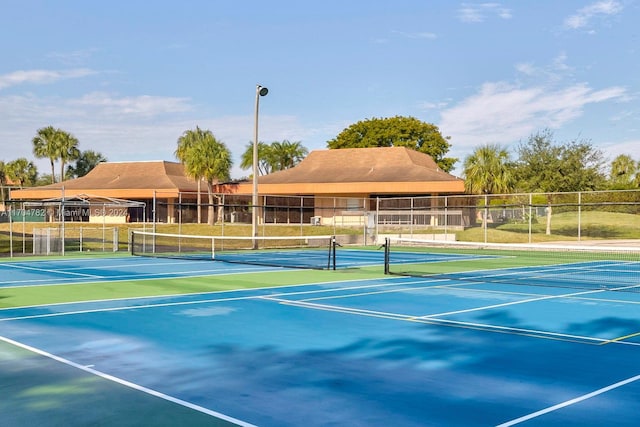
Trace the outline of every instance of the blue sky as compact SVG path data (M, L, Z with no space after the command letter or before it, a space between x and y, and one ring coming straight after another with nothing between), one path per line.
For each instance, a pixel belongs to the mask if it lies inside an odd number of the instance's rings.
M326 148L326 142L354 122L374 117L411 116L438 126L443 135L452 137L449 156L460 158L454 173L460 174L463 159L481 144L497 143L512 150L534 132L550 127L559 143L581 138L602 149L610 160L617 154L628 154L640 161L640 0L548 1L459 2L450 0L338 1L239 1L195 0L169 1L3 0L0 4L0 160L9 161L21 156L33 158L31 140L39 127L53 125L75 134L82 150L98 150L112 161L139 160L173 160L177 139L185 130L199 127L211 130L232 151L236 164L232 171L234 179L251 174L238 168L240 156L252 139L256 83L269 87L269 94L260 101L260 140L267 142L286 139L300 142L310 150ZM36 161L41 173L50 172L46 161Z

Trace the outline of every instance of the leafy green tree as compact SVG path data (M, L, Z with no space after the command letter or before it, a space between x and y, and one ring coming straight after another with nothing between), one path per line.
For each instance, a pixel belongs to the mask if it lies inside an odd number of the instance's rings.
M424 122L412 117L397 116L390 118L375 118L357 122L342 131L335 139L328 141L327 145L329 149L352 148L381 147L389 147L393 146L407 147L431 156L441 169L447 172L451 171L457 159L444 156L450 149L449 137L443 137L437 126Z
M78 157L75 161L75 164L68 167L66 175L66 179L78 178L86 175L101 162L106 162L107 158L102 153L91 150L87 150L85 151L81 151Z
M276 141L268 144L259 141L258 148L258 171L259 175L265 175L277 171L288 169L295 166L307 156L308 150L299 142L291 142L286 139L281 142ZM242 169L249 169L253 167L253 143L249 142L242 156L240 165Z
M6 164L6 174L9 179L17 184L21 188L32 185L35 183L37 176L37 168L32 162L25 158L21 157Z
M466 158L464 162L465 191L470 194L492 194L507 193L511 191L515 182L514 172L508 151L498 145L487 144L476 148L473 153Z
M594 148L589 141L573 141L563 144L556 144L553 140L553 134L550 130L546 129L541 132L531 135L526 143L520 144L518 148L519 158L517 162L516 171L518 186L523 191L547 193L547 215L546 234L551 234L551 218L554 193L564 192L591 191L600 188L604 182L604 175L602 171L603 161L603 155L601 151Z
M611 189L616 189L620 190L637 188L640 183L640 165L628 155L623 154L618 156L612 161L610 166L609 185Z
M36 158L49 158L51 169L51 183L55 183L55 171L54 164L59 158L59 130L52 126L48 126L37 130L37 134L32 140L33 148L33 152Z
M177 158L184 163L187 174L198 181L204 179L207 184L209 202L208 217L208 224L214 225L214 206L213 184L216 180L221 181L228 180L230 176L230 171L232 164L231 153L223 142L218 141L210 130L201 130L198 126L196 129L186 131L178 140L178 147L175 152ZM223 213L221 208L219 209L219 220Z
M51 175L49 174L38 174L38 175L34 183L34 186L42 186L49 185L52 181Z

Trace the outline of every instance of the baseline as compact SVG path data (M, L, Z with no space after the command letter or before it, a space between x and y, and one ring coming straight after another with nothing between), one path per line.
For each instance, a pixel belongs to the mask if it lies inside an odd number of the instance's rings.
M246 422L183 400L131 382L105 373L88 366L81 365L64 358L45 351L5 337L0 335L0 340L9 344L13 345L40 355L99 377L122 385L130 388L168 401L188 408L238 425L242 427L258 427Z
M636 375L636 376L628 378L619 382L615 383L592 392L558 404L541 410L524 416L519 418L508 421L495 427L510 427L552 412L572 405L586 400L634 382L640 380L640 375Z

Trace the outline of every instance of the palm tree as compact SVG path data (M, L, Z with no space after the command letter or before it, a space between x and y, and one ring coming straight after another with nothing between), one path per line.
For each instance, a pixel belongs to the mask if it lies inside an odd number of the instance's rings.
M214 203L213 186L214 181L228 180L230 175L230 171L232 164L231 153L223 142L218 141L210 130L201 130L198 126L196 129L186 131L178 140L178 147L175 152L176 157L184 164L187 174L195 179L199 182L203 178L207 184L209 208L208 211L208 224L214 225L214 211L213 207ZM222 214L221 208L218 215Z
M203 178L207 184L208 200L208 224L214 225L214 214L213 185L214 181L228 181L230 177L230 169L232 164L231 153L223 143L216 140L214 136L209 132L206 139L202 140L202 144L195 146L191 153L190 169L194 174ZM218 214L218 220L223 220L223 210L219 207Z
M8 178L17 183L20 188L26 185L30 185L34 183L37 177L37 168L33 163L25 158L19 158L6 164L6 173Z
M178 140L178 145L174 153L176 157L181 163L186 164L190 157L189 151L198 144L198 141L204 138L204 132L198 127L195 128L197 129L185 131L182 136ZM200 224L201 222L201 176L192 176L197 182L197 223Z
M283 170L291 168L297 165L300 161L304 159L308 153L308 151L299 141L295 142L291 142L287 140L283 140L282 142L274 142L271 144L272 170Z
M258 175L266 175L272 172L272 146L263 142L258 142ZM240 167L245 170L253 168L253 143L249 142L244 153L242 155Z
M81 151L79 156L76 160L74 166L69 166L65 175L66 179L78 178L86 175L101 162L106 162L107 158L102 153L91 150Z
M639 170L638 165L629 155L623 154L618 156L611 162L610 178L611 186L615 189L627 189L631 188L637 184L636 181L638 177Z
M508 151L498 145L487 144L483 146L476 148L473 153L466 158L464 162L465 192L472 194L493 194L506 193L512 190L514 183L514 176Z
M59 157L59 130L52 126L48 126L37 130L37 135L32 139L33 147L33 152L36 158L47 158L50 160L51 170L51 182L55 184L55 176L54 163Z
M287 169L295 166L308 154L308 150L299 142L291 142L286 139L281 142L276 141L269 144L261 142L258 145L258 169L259 175L265 175L273 172ZM248 169L252 167L253 163L253 144L250 142L242 156L240 167L243 169Z
M58 142L57 147L57 157L60 161L60 182L64 181L65 173L65 164L69 161L79 159L80 153L78 146L79 141L71 134L59 129L57 131L58 136L57 138Z

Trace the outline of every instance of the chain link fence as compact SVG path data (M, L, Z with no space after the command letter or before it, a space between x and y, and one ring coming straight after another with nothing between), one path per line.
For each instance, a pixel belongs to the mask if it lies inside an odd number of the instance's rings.
M505 243L564 242L640 240L640 190L564 193L525 193L519 194L403 197L353 197L259 196L259 206L251 206L251 196L227 194L201 195L183 192L176 198L158 192L154 198L119 208L91 207L60 216L60 207L50 206L42 207L5 203L5 209L0 210L0 255L63 254L71 252L86 252L101 253L127 250L127 234L131 228L187 234L225 235L232 236L250 235L253 215L257 215L259 236L334 234L344 243L373 245L382 243L387 236L413 237L426 239Z

